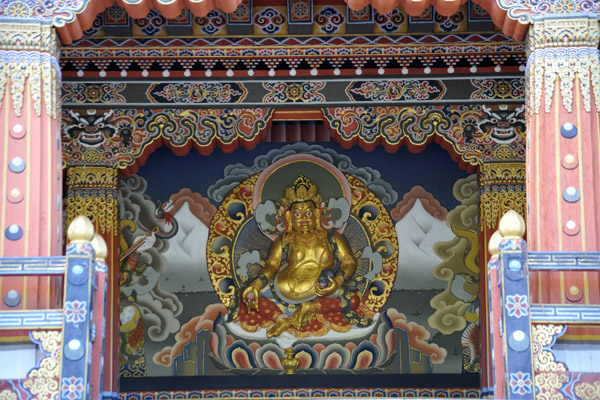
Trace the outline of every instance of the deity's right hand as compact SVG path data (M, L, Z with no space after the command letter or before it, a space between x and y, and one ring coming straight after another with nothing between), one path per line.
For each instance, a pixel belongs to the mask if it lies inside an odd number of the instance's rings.
M245 304L248 311L254 311L259 312L259 288L255 287L254 282L244 289L242 293L242 298Z

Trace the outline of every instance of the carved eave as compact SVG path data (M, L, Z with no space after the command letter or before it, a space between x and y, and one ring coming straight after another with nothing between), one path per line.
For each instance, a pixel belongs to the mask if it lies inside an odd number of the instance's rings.
M132 18L144 18L153 7L167 18L177 18L185 7L190 9L194 15L201 17L216 8L226 13L233 13L242 0L173 0L165 2L160 0L88 0L87 4L83 6L81 11L77 13L71 21L62 22L55 17L54 21L63 45L67 45L82 37L83 31L89 28L97 15L115 3L123 7ZM437 12L445 16L454 15L466 0L345 0L349 7L354 10L360 10L370 5L380 13L385 14L392 12L394 8L401 7L411 16L421 15L428 7L434 6ZM510 18L506 11L499 6L497 0L474 0L490 14L495 25L502 27L503 33L517 40L523 40L529 25Z
M385 14L392 12L395 7L402 7L410 16L416 16L421 15L429 6L434 6L437 12L444 16L451 16L458 12L459 6L463 4L468 0L345 0L349 7L354 10L359 10L370 5L380 13ZM483 7L490 15L495 25L501 27L504 34L518 40L523 40L527 31L528 25L517 21L508 17L507 11L502 9L498 4L497 0L475 0L473 1Z
M61 25L54 22L63 45L68 45L83 36L83 31L91 27L96 16L111 6L116 3L125 9L130 17L137 19L143 18L154 8L167 18L175 18L180 15L183 9L187 8L196 16L203 17L211 11L216 8L226 13L231 13L235 11L242 0L173 0L169 1L153 0L88 0L88 4L84 6L81 12L77 13L73 21Z

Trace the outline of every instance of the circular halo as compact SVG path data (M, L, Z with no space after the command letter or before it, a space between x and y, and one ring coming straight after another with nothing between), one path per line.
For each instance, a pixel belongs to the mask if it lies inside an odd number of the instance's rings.
M317 186L319 192L323 199L336 198L344 197L350 205L352 202L350 185L342 172L333 165L322 159L309 154L295 154L281 159L264 170L259 176L254 189L253 200L253 208L255 209L261 203L270 200L275 203L279 203L281 198L285 195L285 189L290 186L290 177L296 178L301 173L310 179L313 184Z

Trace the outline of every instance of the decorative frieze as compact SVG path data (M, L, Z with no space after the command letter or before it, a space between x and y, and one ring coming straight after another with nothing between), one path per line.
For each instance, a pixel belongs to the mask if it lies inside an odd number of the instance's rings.
M576 19L541 19L534 22L530 31L528 46L530 53L527 70L529 93L529 110L532 115L539 113L542 101L544 102L544 112L549 113L552 106L555 88L559 88L564 108L569 112L573 111L574 90L578 89L583 100L584 109L589 113L593 107L600 113L600 66L598 44L600 38L598 20L593 14L588 17L580 17ZM593 92L596 104L592 104L591 93ZM579 81L579 88L574 87Z
M481 164L480 173L480 217L483 224L490 229L495 229L501 216L510 210L515 210L525 219L527 215L525 177L525 162L485 162Z
M67 225L78 215L88 216L96 226L100 233L118 235L118 176L116 168L97 166L71 166L67 172L67 198L65 202Z
M52 27L41 23L16 23L0 22L0 102L9 92L14 112L17 116L21 116L23 108L26 84L28 84L33 106L37 116L41 116L43 99L46 113L52 118L56 118L60 109L60 67L58 61L58 41Z

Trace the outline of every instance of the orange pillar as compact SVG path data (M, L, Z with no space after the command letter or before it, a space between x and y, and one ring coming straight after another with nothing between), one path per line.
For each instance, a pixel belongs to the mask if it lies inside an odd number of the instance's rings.
M70 166L67 171L67 197L65 203L67 224L78 215L85 215L90 218L97 233L101 235L107 246L107 254L106 261L107 271L106 306L105 313L106 319L104 355L104 363L103 368L100 359L92 359L92 371L102 368L102 389L93 393L103 399L118 398L118 377L119 365L118 360L119 338L119 258L119 214L118 191L119 178L117 170L113 167L93 166Z
M546 18L535 21L530 28L527 76L529 87L528 102L527 190L529 207L527 232L530 251L600 251L600 197L596 194L600 185L600 151L599 134L600 90L600 71L598 52L598 27L597 14L572 19Z
M599 119L600 113L600 70L598 49L599 33L597 14L590 14L571 19L546 17L535 20L531 26L528 45L530 54L527 68L528 100L527 185L528 206L527 231L529 249L533 251L596 251L600 250L600 163ZM570 271L559 275L541 271L531 277L532 301L556 304L587 304L597 291L593 284L598 281L598 273Z
M0 188L0 257L30 257L58 255L62 253L62 174L60 140L60 68L58 62L58 41L52 26L37 22L0 22L0 34L3 38L0 48Z
M0 45L0 257L35 257L56 256L62 254L62 176L60 134L60 99L59 95L60 79L60 69L58 63L58 43L54 30L48 25L37 22L9 22L5 20L0 23L0 35L3 39ZM0 298L4 298L10 290L16 290L21 296L22 300L16 307L10 307L0 300L0 309L6 310L27 309L54 309L62 307L62 277L38 276L0 277Z

